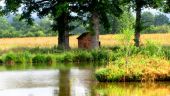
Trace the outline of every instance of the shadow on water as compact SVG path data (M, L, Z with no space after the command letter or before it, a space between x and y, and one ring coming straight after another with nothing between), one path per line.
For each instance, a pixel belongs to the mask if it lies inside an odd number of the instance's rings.
M95 80L94 71L95 73L95 68L99 66L101 64L91 64L83 63L85 64L80 64L76 63L78 64L57 64L49 66L40 64L34 65L25 65L7 66L2 68L0 68L4 70L0 72L0 96L169 96L170 94L170 82L147 83L100 83ZM6 71L4 71L5 68Z

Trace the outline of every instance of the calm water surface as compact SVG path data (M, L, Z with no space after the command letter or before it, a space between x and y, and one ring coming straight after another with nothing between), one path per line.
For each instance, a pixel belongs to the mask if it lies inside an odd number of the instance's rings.
M94 75L94 71L95 69L91 66L68 66L70 67L52 68L47 68L49 67L35 69L37 68L33 68L22 70L16 70L17 68L14 70L11 69L3 71L0 72L0 96L170 96L170 84L169 82L149 83L100 83L95 80Z

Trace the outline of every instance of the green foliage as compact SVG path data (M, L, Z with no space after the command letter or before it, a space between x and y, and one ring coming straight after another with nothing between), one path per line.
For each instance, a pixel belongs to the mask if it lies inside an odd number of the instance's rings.
M151 12L143 12L141 16L142 27L145 27L143 28L148 27L149 27L153 25L154 25L154 21L155 17Z
M47 55L44 62L48 64L52 64L53 63L53 59L52 56L48 55L48 57Z
M1 57L0 59L0 65L2 65L4 63Z
M142 33L152 34L153 33L169 33L170 31L170 26L168 25L164 25L160 26L151 26L142 31Z
M104 49L101 49L97 50L92 50L91 55L92 53L93 59L93 61L107 61L105 62L112 60L112 51L110 50Z
M78 50L78 51L73 54L75 54L74 61L79 62L91 62L93 57L92 56L90 52L86 51Z
M160 44L155 44L155 43L151 41L147 41L146 45L140 48L141 52L141 54L143 54L147 56L161 57L165 56L164 55L164 51L162 47L163 46L158 45Z
M24 59L25 57L25 62L23 63L32 63L32 55L29 51L25 51L23 52L22 52Z
M102 68L96 71L95 74L97 80L101 82L105 82L120 81L122 78L123 80L124 73L125 75L125 70L122 69L117 66L112 67Z
M26 22L22 21L19 20L20 16L21 15L17 15L13 17L11 15L12 20L13 19L12 21L8 20L7 21L7 17L0 17L0 29L1 35L0 33L0 38L9 37L37 37L48 36L52 36L57 35L51 30L50 25L51 25L50 23L51 21L46 17L42 19L39 19L41 20L34 23L36 24L32 25L33 26L27 24ZM45 25L46 24L48 25Z
M15 59L15 63L18 64L23 64L24 63L26 58L25 59L24 55L25 54L19 53L14 55L16 56Z
M51 55L47 55L47 56L43 54L36 54L32 59L32 63L35 64L52 64L53 62L53 57Z
M168 24L169 24L169 19L166 15L162 14L158 13L160 14L153 15L152 13L148 12L144 12L142 15L142 26L143 28L142 33L168 33L170 30L170 28Z
M74 55L76 55L71 52L68 52L64 53L64 55L62 61L63 62L73 62L74 56Z
M35 64L52 64L53 62L53 57L50 55L40 54L36 54L32 59L32 63Z
M154 25L157 26L159 26L169 24L169 19L166 15L162 14L157 14L159 15L155 15Z
M169 60L170 60L170 50L166 48L164 50L165 57Z
M45 63L45 59L46 59L44 55L40 54L35 55L32 59L32 63L37 64L44 64Z
M12 52L9 53L4 56L4 63L7 64L13 64L15 62L16 58L15 54Z

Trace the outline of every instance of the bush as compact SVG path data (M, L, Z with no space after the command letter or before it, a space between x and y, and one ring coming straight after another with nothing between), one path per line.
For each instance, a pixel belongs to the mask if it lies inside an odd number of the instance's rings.
M4 58L4 63L9 64L14 64L14 63L16 59L16 55L12 52L8 53L7 53Z
M78 62L88 62L92 61L92 56L90 52L81 50L76 51L78 52L74 52L75 55L73 61Z
M169 61L170 59L170 50L168 49L164 49L165 56Z
M41 54L38 54L32 58L32 63L37 64L45 63L46 56L45 58L45 56Z
M112 60L112 56L113 54L111 53L114 53L110 50L104 49L101 49L97 50L92 50L91 55L92 53L93 59L93 61L111 61Z
M0 59L0 65L4 64L3 63L3 61L1 57Z
M50 64L54 63L53 62L53 60L52 56L48 55L45 59L45 63Z
M15 63L19 64L24 63L25 63L26 58L25 57L22 53L18 53L17 55L16 53Z
M31 63L32 61L32 55L29 51L25 51L24 50L23 55L25 58L25 63Z
M74 54L75 53L69 52L65 52L62 60L60 61L65 62L73 62Z
M164 56L164 52L162 46L159 45L154 43L155 42L147 41L146 45L140 48L141 52L141 54L149 56L158 56L159 57Z
M114 66L111 65L107 66L107 68L102 68L97 70L95 74L98 81L103 82L107 82L118 81L122 80L125 73L125 70L122 69L117 66Z

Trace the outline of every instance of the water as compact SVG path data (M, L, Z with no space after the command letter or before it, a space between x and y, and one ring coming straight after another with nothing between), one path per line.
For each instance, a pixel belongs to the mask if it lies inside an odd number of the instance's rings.
M59 66L61 67L54 67L50 68L46 67L31 68L23 70L19 70L20 68L23 69L23 67L21 67L8 68L4 71L0 71L0 96L170 96L170 82L148 83L100 83L96 81L94 75L94 71L95 69L91 66L79 66L69 65L69 67Z

